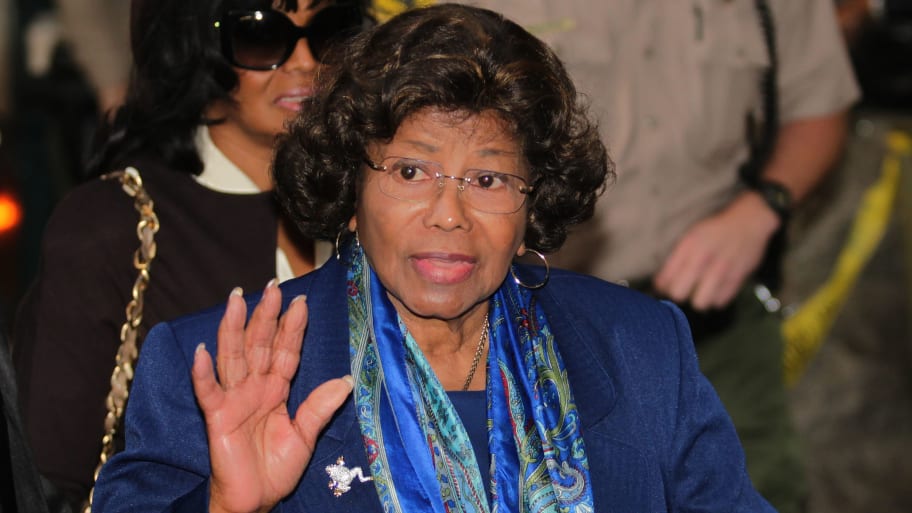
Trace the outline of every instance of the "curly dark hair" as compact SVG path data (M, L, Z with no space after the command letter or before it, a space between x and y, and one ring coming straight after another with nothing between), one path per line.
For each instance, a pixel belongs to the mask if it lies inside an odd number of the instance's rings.
M355 212L357 189L371 142L389 142L402 122L417 112L429 108L465 115L494 111L515 135L529 168L534 191L530 196L525 246L545 252L555 252L566 239L568 227L592 217L595 203L614 171L598 132L560 60L546 45L518 25L489 10L455 4L444 4L408 11L364 33L326 60L316 80L317 91L280 141L273 167L277 195L288 215L306 236L333 241Z
M172 169L193 174L202 172L202 163L196 149L194 135L200 125L220 121L205 119L204 112L209 105L218 100L230 101L230 95L238 83L238 75L222 54L219 36L214 24L224 13L234 9L276 9L288 12L297 10L299 4L315 6L326 0L131 0L131 46L133 66L125 102L117 111L112 119L102 125L95 137L94 147L88 163L88 175L97 175L130 163L129 159L141 154L155 155ZM367 21L368 0L340 0L334 3L350 5L361 10Z

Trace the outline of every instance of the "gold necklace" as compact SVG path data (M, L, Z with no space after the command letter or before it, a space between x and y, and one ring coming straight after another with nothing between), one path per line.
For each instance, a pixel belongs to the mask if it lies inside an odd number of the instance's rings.
M474 356L472 364L461 391L467 391L474 377L486 341L488 337L488 331L489 325L488 314L486 314L483 323L482 330Z

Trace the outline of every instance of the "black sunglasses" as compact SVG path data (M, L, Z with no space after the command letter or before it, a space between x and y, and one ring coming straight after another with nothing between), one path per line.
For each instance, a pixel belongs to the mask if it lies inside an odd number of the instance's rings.
M319 62L332 43L351 37L361 29L364 19L359 9L354 6L335 5L323 9L316 13L305 27L296 26L284 13L274 10L229 11L225 17L215 23L220 33L222 53L227 60L236 67L253 70L274 70L284 64L293 53L299 39L305 38L312 54Z

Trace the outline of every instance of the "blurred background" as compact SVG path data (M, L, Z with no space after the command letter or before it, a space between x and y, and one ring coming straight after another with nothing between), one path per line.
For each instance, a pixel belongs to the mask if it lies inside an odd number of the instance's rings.
M0 317L11 319L17 303L34 274L42 230L54 205L69 189L83 180L83 164L99 117L121 101L129 72L128 18L130 1L123 0L0 0Z
M786 370L791 385L792 414L804 446L810 495L808 512L912 512L912 385L912 3L908 0L844 0L835 3L864 97L856 107L843 159L820 189L802 207L793 220L785 266L785 285L781 293L787 345Z
M793 219L780 300L790 347L786 362L795 417L806 447L811 495L808 512L912 512L912 355L912 157L912 0L843 0L834 2L864 95L854 111L851 133L841 164ZM128 38L129 0L0 0L0 319L9 322L36 269L43 227L58 200L84 179L84 162L98 121L120 102L129 72ZM391 2L378 0L378 11Z

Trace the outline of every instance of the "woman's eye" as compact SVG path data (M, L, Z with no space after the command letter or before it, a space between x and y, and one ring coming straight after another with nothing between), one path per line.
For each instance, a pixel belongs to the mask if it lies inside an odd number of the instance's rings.
M420 169L414 166L403 166L400 171L400 175L407 180L411 180L415 178L419 173Z
M476 177L476 182L479 187L487 189L502 187L504 184L503 180L498 176L494 174L484 174Z
M418 164L410 163L401 163L396 166L398 177L405 181L418 181L427 179L428 175Z

